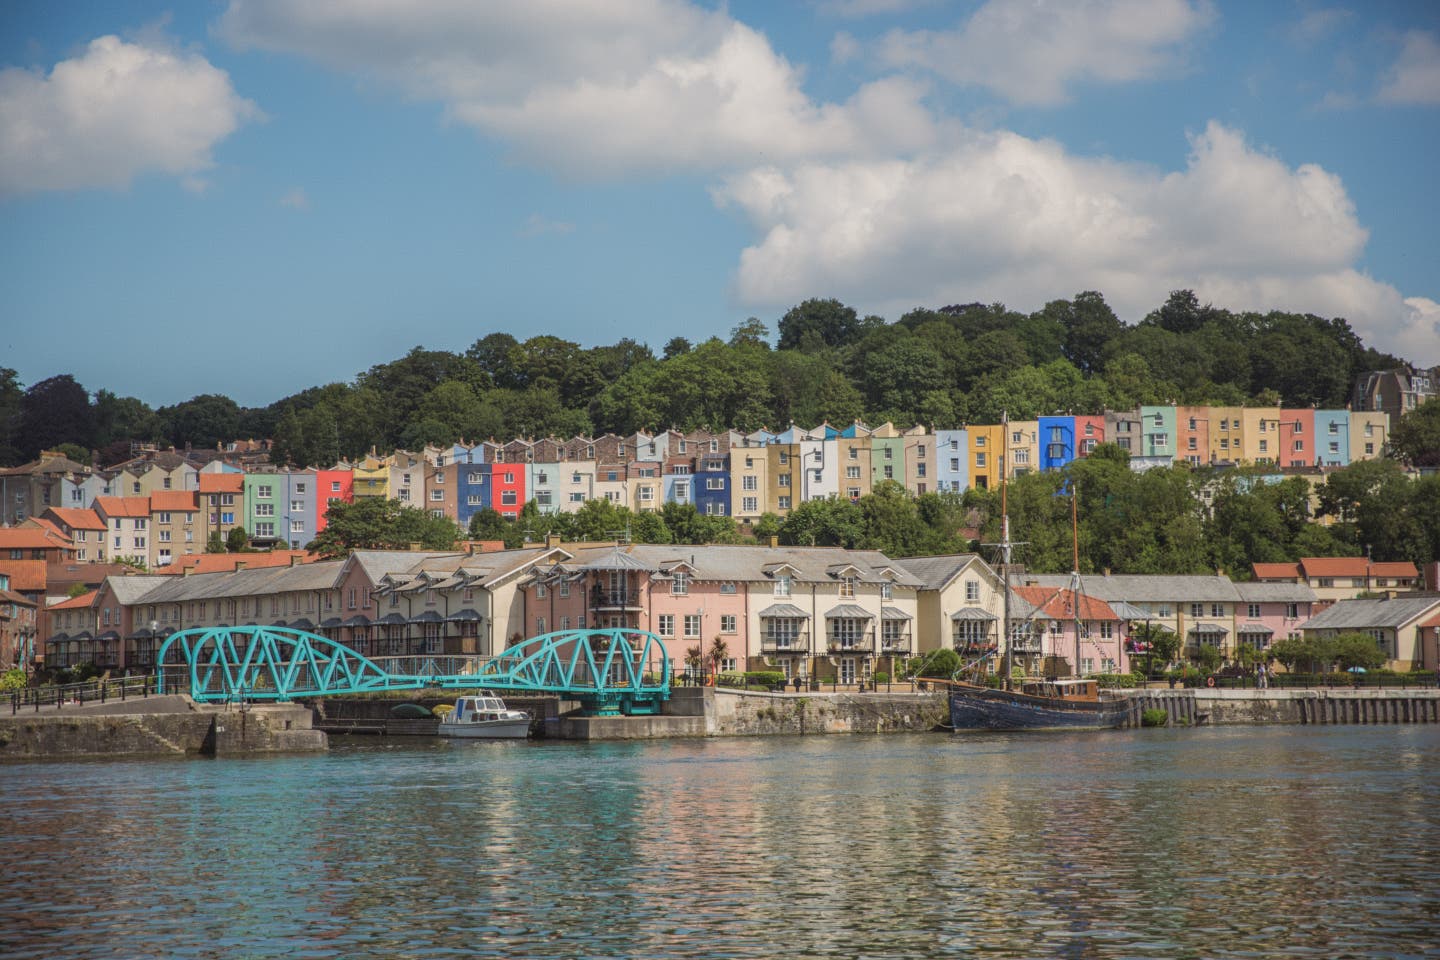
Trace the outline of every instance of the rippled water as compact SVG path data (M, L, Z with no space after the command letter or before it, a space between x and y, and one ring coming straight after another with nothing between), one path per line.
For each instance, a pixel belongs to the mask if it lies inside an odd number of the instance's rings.
M850 957L1313 957L1440 956L1440 727L1232 728L1066 735L779 738L586 745L362 740L318 757L0 766L0 797L9 822L0 852L0 955L10 958Z

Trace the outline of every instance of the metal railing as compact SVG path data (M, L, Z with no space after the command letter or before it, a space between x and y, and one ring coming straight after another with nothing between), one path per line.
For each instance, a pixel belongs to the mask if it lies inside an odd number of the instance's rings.
M41 707L52 707L59 710L69 706L147 698L156 693L157 676L151 674L140 676L94 680L71 684L30 687L8 693L12 716L23 709L32 708L38 712Z
M761 631L761 653L803 653L808 652L809 644L809 631L802 631L798 633L788 633L769 631Z

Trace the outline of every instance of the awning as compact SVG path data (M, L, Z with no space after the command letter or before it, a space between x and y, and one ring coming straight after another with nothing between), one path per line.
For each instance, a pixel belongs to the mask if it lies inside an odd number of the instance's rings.
M477 622L483 619L482 615L472 609L466 608L449 615L446 619L450 621L471 622Z
M363 615L357 615L346 620L340 625L351 628L358 627L365 627L371 625L371 620L367 617Z
M112 630L108 630L98 636L96 639L100 641L118 641L120 638L118 631Z
M282 619L274 622L270 625L271 627L282 628L287 627L287 622Z
M128 635L126 639L148 639L153 638L154 634L149 627L143 627Z
M93 635L88 631L80 631L82 632L70 636L68 639L73 642L78 641L89 641L93 639Z
M854 604L842 604L826 612L825 619L873 619L873 615L862 607Z
M1204 623L1190 627L1189 633L1197 635L1222 636L1228 635L1229 630L1216 624Z
M882 606L881 611L881 616L882 620L908 620L913 619L912 615L898 608Z
M394 625L404 625L407 621L403 614L395 613L391 613L375 621L377 624Z
M305 631L310 631L314 629L313 623L307 618L302 618L289 624L290 629Z
M1108 601L1107 604L1120 619L1130 621L1155 619L1152 614L1126 601Z
M978 607L963 607L951 615L950 620L955 621L994 621L999 618L988 611Z
M335 617L331 618L328 618L321 622L320 627L323 629L332 629L342 627L342 622L341 618Z
M64 642L69 640L70 638L68 634L63 632L53 634L47 638L47 642Z
M426 611L409 619L411 623L440 623L443 619L439 613L435 611Z
M1243 623L1237 629L1237 634L1242 635L1262 635L1269 636L1274 634L1273 629L1263 624L1257 623Z
M778 603L765 608L759 612L758 616L762 618L808 618L809 614L803 609L791 604L783 603Z

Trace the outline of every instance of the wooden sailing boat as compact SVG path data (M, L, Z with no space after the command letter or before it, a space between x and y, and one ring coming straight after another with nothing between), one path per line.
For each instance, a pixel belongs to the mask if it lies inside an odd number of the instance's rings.
M1017 690L1012 679L1013 643L1011 608L1011 574L1014 543L1010 537L1006 483L1006 466L1002 444L1001 467L1001 538L998 547L1003 584L1001 637L998 650L1001 686L996 688L960 682L950 686L951 725L956 731L1002 730L1106 729L1120 726L1126 715L1126 701L1100 697L1097 681L1075 678L1050 678L1022 681ZM1078 673L1081 612L1078 565L1078 537L1075 502L1072 495L1072 534L1074 549L1071 591L1076 643L1075 664ZM1002 414L1002 431L1009 420Z

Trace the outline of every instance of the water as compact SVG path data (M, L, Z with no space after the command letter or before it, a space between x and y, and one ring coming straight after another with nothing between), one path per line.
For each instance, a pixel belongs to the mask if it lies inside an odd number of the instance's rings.
M583 744L360 740L324 755L246 760L91 762L0 767L0 797L8 822L0 857L0 957L21 958L876 957L1440 957L1440 727L1417 727L1235 728L1052 735L824 737Z

